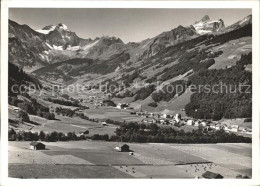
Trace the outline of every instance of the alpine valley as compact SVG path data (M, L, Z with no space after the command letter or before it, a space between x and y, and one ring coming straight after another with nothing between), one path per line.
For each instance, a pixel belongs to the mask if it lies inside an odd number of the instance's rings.
M223 19L213 20L206 14L201 20L194 20L188 25L181 25L142 41L125 43L117 36L105 36L93 38L82 38L64 23L44 26L41 30L35 30L30 27L9 19L9 49L8 106L9 129L8 133L9 147L8 151L9 177L22 178L195 178L252 178L252 15L227 26Z
M154 85L159 82L160 85L172 83L192 83L203 80L207 83L212 78L211 82L224 79L217 74L227 73L226 81L235 77L231 77L232 71L237 76L236 69L242 56L246 58L251 57L252 43L252 17L250 15L232 25L225 27L223 19L215 20L211 20L208 15L188 26L179 26L169 31L164 32L152 38L147 39L137 43L124 43L120 38L105 36L92 39L84 39L79 37L64 24L50 25L46 26L40 30L33 30L27 25L21 25L9 19L9 62L21 68L27 73L36 77L44 83L48 82L62 84L66 86L77 83L82 85L104 83L124 84L128 90L125 95L119 91L114 93L112 97L127 98L129 103L135 103L135 106L141 106L148 110L162 111L166 109L171 110L178 110L185 107L190 101L190 94L184 93L180 95L163 95L155 98L157 94L153 94L154 90ZM247 62L250 64L245 64L241 73L247 73L251 74L251 62ZM241 83L251 81L251 75L243 79ZM149 107L148 104L155 101L157 103L157 107ZM146 85L144 89L138 90L137 81L140 86ZM239 83L242 76L238 76L237 82L233 83ZM196 102L196 109L200 104ZM210 100L215 97L209 97Z

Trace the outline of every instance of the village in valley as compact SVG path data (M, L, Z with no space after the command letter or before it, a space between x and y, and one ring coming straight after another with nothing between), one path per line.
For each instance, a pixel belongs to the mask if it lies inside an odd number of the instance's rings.
M117 103L115 107L113 107L124 111L132 116L137 116L137 121L141 123L150 124L155 124L167 126L173 126L181 129L191 125L191 129L198 129L198 127L202 127L205 131L218 130L223 130L228 133L235 133L239 135L243 135L251 137L252 133L252 129L247 127L235 124L236 120L234 118L234 121L230 120L216 121L204 119L197 119L185 116L182 117L180 113L176 110L172 111L167 109L161 112L152 112L144 111L140 108L135 110L129 103ZM102 98L98 98L95 96L90 96L91 101L95 106L97 108L106 108L109 110L110 106L105 102L107 101L102 101ZM109 124L105 120L101 121L101 125L106 126ZM244 122L252 122L248 119L244 119L243 123ZM178 111L181 112L185 111L184 108ZM83 112L83 110L79 110L79 112ZM121 121L124 122L124 120Z

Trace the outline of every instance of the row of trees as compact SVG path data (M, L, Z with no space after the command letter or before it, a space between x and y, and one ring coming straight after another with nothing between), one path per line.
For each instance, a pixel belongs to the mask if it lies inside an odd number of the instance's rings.
M89 118L88 116L82 113L76 112L78 110L73 110L69 108L56 107L55 110L55 112L59 115L61 114L62 116L75 117L80 117L81 119L88 120L93 122L97 122L97 120Z
M8 131L8 140L11 141L37 141L39 140L48 142L65 141L71 141L82 140L86 140L86 136L84 135L77 136L75 133L76 132L69 132L66 134L59 132L54 131L50 133L47 133L47 134L42 131L38 132L34 132L34 133L30 131L26 132L27 131L22 131L16 132L13 128Z
M55 109L55 113L59 115L61 114L63 116L73 117L75 114L75 110L73 110L69 108L56 107Z
M155 107L159 106L158 105L156 102L152 102L148 104L148 106Z
M50 102L55 103L62 105L69 106L79 107L81 106L79 102L77 100L71 101L66 100L62 99L56 99L48 97L49 98L45 98L45 100Z
M151 142L158 143L238 143L242 142L247 143L251 143L251 138L236 135L232 133L227 133L223 130L218 130L206 131L203 127L199 127L199 129L190 132L186 132L183 130L176 130L170 127L159 127L155 124L148 125L135 123L122 123L119 128L116 129L116 135L110 137L110 141L136 142L145 143Z
M115 141L147 143L151 142L156 143L251 143L252 139L247 137L239 136L232 133L227 133L223 130L213 130L209 131L205 128L201 126L197 130L193 130L190 132L186 132L183 130L176 130L170 127L159 127L158 125L154 124L147 125L143 124L139 124L135 122L126 123L118 122L119 126L116 130L114 135L110 136L110 138L108 134L101 135L99 134L95 134L88 138L94 140ZM17 132L13 129L9 129L8 135L9 141L37 141L37 140L53 142L58 141L81 140L87 139L87 137L84 135L77 136L74 132L70 132L66 134L59 132L55 131L47 134L42 131L38 134L37 132L33 133L31 131L27 132L23 131ZM85 130L84 134L88 134L90 132Z

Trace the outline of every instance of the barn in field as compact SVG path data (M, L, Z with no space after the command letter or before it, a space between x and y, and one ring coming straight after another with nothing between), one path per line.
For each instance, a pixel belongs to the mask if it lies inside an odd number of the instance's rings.
M225 178L221 175L216 173L214 173L210 171L206 171L206 172L202 174L202 177L208 179L222 179Z
M45 149L45 145L43 143L34 141L30 143L30 148L28 149L35 150L44 150Z
M129 152L129 146L127 144L123 144L125 145L115 147L115 149L121 152Z

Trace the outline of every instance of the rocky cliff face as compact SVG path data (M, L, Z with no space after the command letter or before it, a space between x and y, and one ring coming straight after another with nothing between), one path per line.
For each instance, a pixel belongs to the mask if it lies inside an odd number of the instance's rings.
M190 26L191 27L184 27L180 25L176 28L168 32L165 32L155 37L149 46L149 47L146 52L145 50L144 56L146 57L150 57L158 53L167 47L171 45L174 45L187 40L195 37L199 35L195 31L194 27Z
M222 19L216 20L210 20L209 16L207 15L206 15L199 21L197 21L192 25L195 29L198 34L203 35L201 34L206 34L210 33L217 32L225 28L224 21Z
M55 26L53 25L49 25L40 30L35 31L26 25L20 25L13 21L9 20L9 61L13 63L22 68L27 67L35 69L57 62L73 58L97 58L105 56L111 56L118 53L122 52L122 47L124 44L120 38L112 37L104 37L93 39L84 39L77 36L75 32L70 31L67 26L61 23Z

